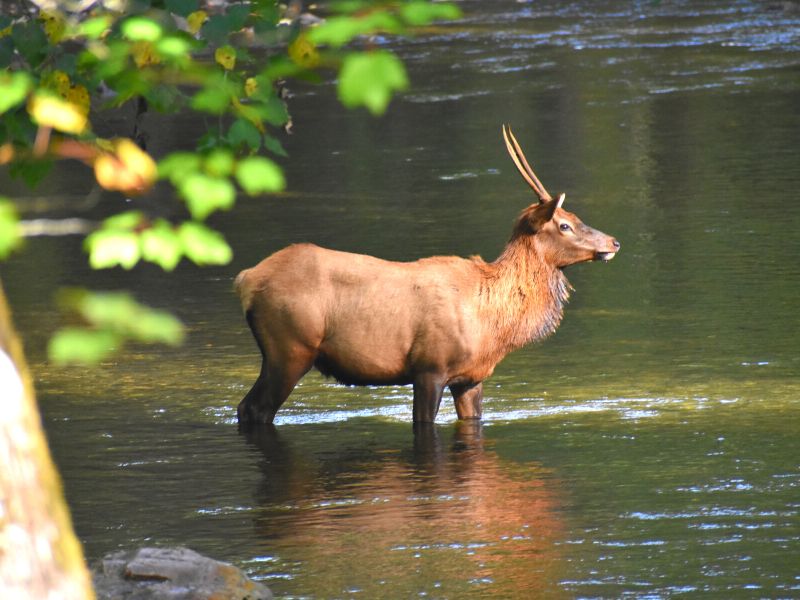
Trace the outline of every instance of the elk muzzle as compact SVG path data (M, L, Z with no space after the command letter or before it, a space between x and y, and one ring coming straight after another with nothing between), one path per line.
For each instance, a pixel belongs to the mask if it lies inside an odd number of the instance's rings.
M609 244L610 250L603 250L595 252L595 260L599 260L605 262L607 262L614 258L616 254L620 248L620 243L614 238L609 238Z

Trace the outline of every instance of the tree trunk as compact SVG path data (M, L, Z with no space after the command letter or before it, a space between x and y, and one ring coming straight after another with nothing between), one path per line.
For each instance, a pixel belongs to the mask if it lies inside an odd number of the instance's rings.
M0 598L51 598L84 600L95 598L90 576L85 564L82 548L74 532L58 474L51 458L35 400L33 388L19 339L13 328L4 292L0 286Z

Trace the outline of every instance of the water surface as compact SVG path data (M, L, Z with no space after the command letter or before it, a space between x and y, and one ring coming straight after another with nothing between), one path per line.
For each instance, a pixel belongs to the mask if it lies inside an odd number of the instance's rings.
M413 86L380 121L337 106L333 85L292 88L293 136L285 138L289 192L277 197L241 200L235 212L213 218L236 249L234 265L207 270L183 265L171 276L146 266L133 272L90 273L75 239L33 240L2 272L34 369L47 428L80 536L90 560L119 547L180 543L241 566L286 598L494 597L797 597L800 593L800 378L798 298L800 291L800 149L800 15L754 2L493 2L463 2L465 21L391 44L407 62ZM230 288L234 274L288 243L302 241L404 261L434 254L499 255L516 213L534 199L504 152L499 124L509 121L549 191L567 193L567 208L622 242L622 251L612 263L577 265L567 273L576 290L556 336L509 356L485 385L485 423L460 426L448 397L435 427L411 430L411 388L344 388L313 374L303 380L270 429L247 437L236 432L235 407L258 373L257 351ZM50 301L56 286L88 282L99 288L132 287L140 299L180 314L191 334L181 349L133 348L94 370L56 369L44 361L45 337L61 322ZM76 169L67 169L26 203L29 216L60 214L84 199L92 183ZM154 152L164 151L198 130L193 120L155 121ZM151 209L176 214L166 197L149 201ZM85 213L89 217L117 207L108 199Z

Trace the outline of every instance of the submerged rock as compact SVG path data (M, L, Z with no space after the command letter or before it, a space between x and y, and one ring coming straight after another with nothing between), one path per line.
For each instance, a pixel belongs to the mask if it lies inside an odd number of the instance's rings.
M98 600L271 600L273 596L267 587L251 580L239 569L229 564L217 561L201 555L189 549L179 548L143 548L132 551L118 551L106 555L92 573Z

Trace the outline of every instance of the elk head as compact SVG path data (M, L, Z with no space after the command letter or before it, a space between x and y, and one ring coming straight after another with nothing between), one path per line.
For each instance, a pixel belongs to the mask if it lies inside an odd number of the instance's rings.
M549 194L531 168L509 126L503 124L502 131L507 149L520 174L537 195L538 202L531 205L522 212L512 235L512 240L524 235L532 236L533 242L545 260L552 265L561 268L577 263L595 260L610 261L621 246L616 239L586 225L574 214L562 208L565 196L562 192L556 200Z

